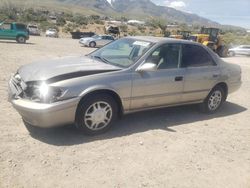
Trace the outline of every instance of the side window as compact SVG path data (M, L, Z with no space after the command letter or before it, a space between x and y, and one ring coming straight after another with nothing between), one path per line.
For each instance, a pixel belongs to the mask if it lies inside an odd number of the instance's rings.
M6 30L10 30L11 29L11 25L9 24L2 24L1 26L0 24L0 28Z
M146 61L147 62L153 63L157 65L157 69L169 69L178 68L179 66L180 54L180 50L181 46L178 44L166 44L158 48L152 53L151 54Z
M246 49L250 49L250 46L244 46L241 48Z
M25 30L26 28L26 26L22 24L16 24L16 28L21 30ZM33 28L34 28L34 27L33 26Z
M114 38L110 36L108 36L107 39L110 40L114 40Z
M197 45L185 44L182 49L182 67L195 67L210 66L214 65L213 59L212 58L206 50L201 47Z

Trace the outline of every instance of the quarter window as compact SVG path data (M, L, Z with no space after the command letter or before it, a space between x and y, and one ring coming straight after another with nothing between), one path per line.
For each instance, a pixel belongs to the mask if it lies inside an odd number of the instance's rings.
M212 58L206 50L201 47L197 45L184 44L182 50L182 67L197 67L206 66L210 66L214 65L213 59Z

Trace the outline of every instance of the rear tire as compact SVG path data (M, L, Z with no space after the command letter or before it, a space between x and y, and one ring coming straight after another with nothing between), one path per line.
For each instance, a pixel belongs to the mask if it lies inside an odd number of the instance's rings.
M107 131L113 124L117 118L118 116L118 106L116 102L110 95L104 94L98 94L90 96L89 96L81 101L78 106L77 112L76 113L76 117L75 124L78 129L82 130L84 134L91 135L95 135L103 133Z
M221 57L227 57L228 54L228 50L226 46L220 46L216 51L217 54Z
M218 86L217 86L212 89L212 90L208 95L204 101L204 102L200 104L200 110L205 113L210 113L208 114L214 113L219 109L225 100L226 98L226 94L222 87Z
M18 36L16 40L17 42L22 44L26 43L26 38L23 36Z

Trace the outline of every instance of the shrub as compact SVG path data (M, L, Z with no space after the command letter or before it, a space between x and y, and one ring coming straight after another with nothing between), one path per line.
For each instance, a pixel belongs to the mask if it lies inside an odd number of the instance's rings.
M122 24L120 27L121 32L127 32L128 30L128 26L126 24Z

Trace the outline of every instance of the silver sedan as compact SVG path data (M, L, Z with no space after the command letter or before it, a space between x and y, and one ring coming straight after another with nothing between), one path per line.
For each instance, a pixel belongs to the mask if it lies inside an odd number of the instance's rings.
M78 42L84 46L95 47L101 47L109 43L114 41L115 40L113 36L107 35L95 35L91 37L81 38Z
M108 130L115 121L120 115L139 111L164 107L188 104L199 104L200 108L203 112L212 113L216 112L226 99L229 94L237 90L241 85L241 69L238 65L225 63L216 54L206 47L202 45L188 41L172 39L151 37L127 37L111 43L85 56L79 57L63 58L51 61L41 62L26 65L20 68L11 78L9 82L9 99L15 108L20 114L25 122L34 126L45 127L57 126L67 124L73 124L87 134L97 134Z
M229 56L241 55L245 55L250 56L250 45L242 45L238 46L234 48L232 48L228 50Z

